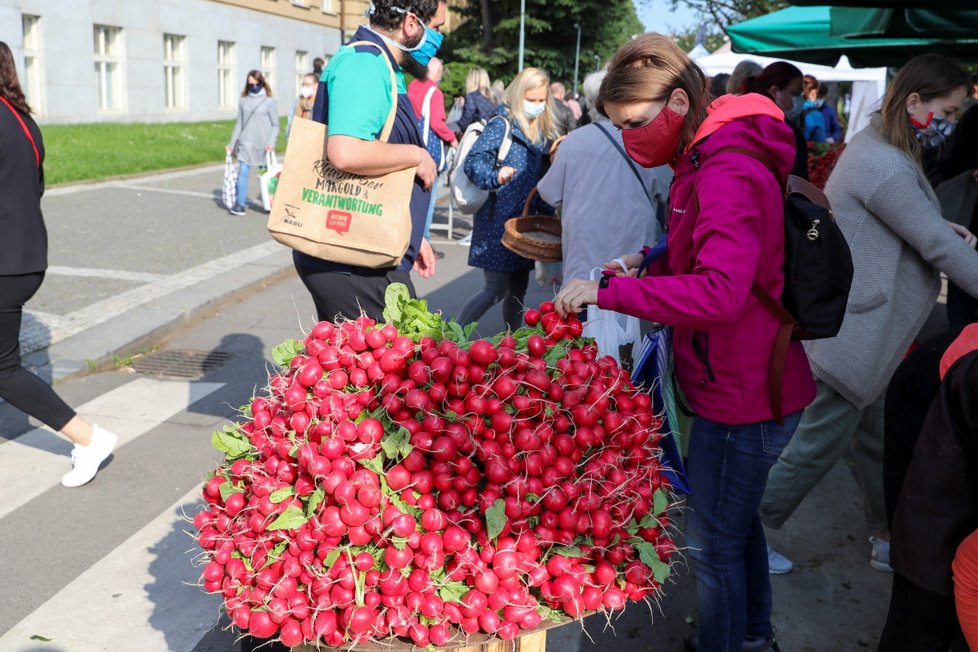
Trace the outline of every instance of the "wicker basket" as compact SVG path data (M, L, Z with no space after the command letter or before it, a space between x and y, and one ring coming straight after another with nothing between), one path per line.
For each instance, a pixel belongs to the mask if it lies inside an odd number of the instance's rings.
M561 223L559 218L545 215L528 215L530 203L537 192L535 187L527 197L521 217L511 218L505 222L502 243L506 248L524 257L541 262L557 262L562 259L561 246Z

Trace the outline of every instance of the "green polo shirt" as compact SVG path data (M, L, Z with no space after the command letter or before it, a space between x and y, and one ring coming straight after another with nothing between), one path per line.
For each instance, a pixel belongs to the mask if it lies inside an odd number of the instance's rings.
M382 57L386 56L382 51L369 47L363 47L359 52L353 47L348 46L343 48L331 59L320 80L326 83L329 101L328 116L328 130L331 135L344 135L370 141L378 138L390 112L394 99L391 93L389 69ZM406 83L402 72L398 68L395 72L398 94L406 93Z

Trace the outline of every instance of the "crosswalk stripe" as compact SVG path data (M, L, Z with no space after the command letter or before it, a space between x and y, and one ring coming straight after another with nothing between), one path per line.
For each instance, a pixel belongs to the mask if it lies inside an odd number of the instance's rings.
M116 451L124 445L163 423L169 418L222 387L225 383L210 383L156 380L140 378L96 398L77 409L83 417L119 435L120 439ZM70 469L69 459L72 443L47 429L38 428L0 446L0 519L40 495L59 484L61 476Z
M0 650L12 652L35 652L41 648L68 652L118 652L122 650L137 650L141 652L165 652L171 650L192 650L218 620L220 600L189 584L197 582L200 570L192 565L193 542L183 531L193 529L182 516L194 514L199 509L201 489L198 485L0 637ZM50 640L49 648L30 636L39 636Z

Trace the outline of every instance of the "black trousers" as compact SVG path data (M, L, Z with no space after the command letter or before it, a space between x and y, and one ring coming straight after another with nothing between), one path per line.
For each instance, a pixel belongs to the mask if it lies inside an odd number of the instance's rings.
M402 283L406 285L412 297L417 296L408 271L390 271L380 270L357 274L317 271L298 264L295 265L298 274L314 300L319 321L334 321L338 316L353 320L360 316L361 312L378 322L382 322L386 287L392 283Z
M59 432L77 414L54 391L48 384L21 366L19 338L24 304L35 294L43 280L44 273L0 276L0 398Z
M953 596L942 596L920 587L895 572L893 576L893 585L889 610L878 648L878 652L969 652L957 619Z

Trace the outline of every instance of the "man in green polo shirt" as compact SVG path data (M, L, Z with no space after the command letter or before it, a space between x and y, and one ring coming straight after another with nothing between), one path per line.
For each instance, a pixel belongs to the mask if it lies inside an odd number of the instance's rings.
M351 43L368 41L375 45L347 45L334 56L322 74L312 118L328 125L327 156L334 167L358 175L382 175L417 166L417 173L410 200L412 231L409 247L399 266L383 269L363 268L339 264L294 252L294 262L298 273L314 299L319 319L333 321L337 315L354 319L362 312L381 322L386 286L394 282L404 283L415 294L410 275L412 269L424 278L434 274L435 256L423 233L431 187L437 174L435 163L425 149L421 131L408 97L403 70L422 77L425 67L440 45L442 37L437 30L445 22L446 8L444 0L375 0L368 11L369 25L360 27L351 39ZM378 139L394 102L397 107L393 130L387 142ZM389 64L394 68L397 89L391 89Z

